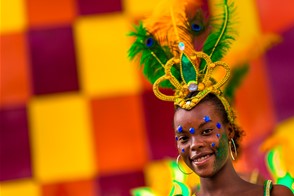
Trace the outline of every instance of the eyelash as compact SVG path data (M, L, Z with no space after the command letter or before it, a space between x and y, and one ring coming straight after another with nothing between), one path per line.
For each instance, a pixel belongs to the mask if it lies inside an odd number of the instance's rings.
M187 136L180 136L179 139L180 142L183 143L187 142L188 138Z

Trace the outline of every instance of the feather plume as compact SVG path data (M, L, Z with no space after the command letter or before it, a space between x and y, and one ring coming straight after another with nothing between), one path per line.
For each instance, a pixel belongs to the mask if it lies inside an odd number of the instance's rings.
M232 41L236 39L234 37L235 33L232 28L233 23L232 22L232 14L234 11L234 5L232 2L229 6L227 0L223 0L223 2L217 6L221 6L223 9L223 13L218 16L215 16L212 20L212 25L213 27L212 32L207 38L207 39L204 44L203 48L203 52L204 52L210 56L213 62L217 61L223 58L227 51L229 49L232 42ZM200 70L204 70L205 68L205 63L203 60L200 65Z
M154 12L153 15L144 21L144 25L149 32L154 35L154 37L158 40L160 44L164 46L168 46L171 50L173 56L178 57L180 53L178 47L178 42L183 42L185 45L185 53L188 55L192 55L194 49L193 44L193 38L189 28L189 21L186 14L186 10L188 7L193 9L195 11L193 8L200 6L200 1L194 0L168 0L161 2Z
M143 73L149 81L153 84L157 79L165 74L164 70L164 66L166 62L170 59L172 55L167 47L161 47L154 37L148 33L146 29L144 28L142 22L138 26L134 26L135 30L134 32L129 33L129 36L133 36L136 37L136 41L133 43L128 52L128 57L132 60L135 58L140 56L140 65L143 66ZM160 87L169 88L173 88L172 84L168 81L163 81ZM172 72L176 78L180 78L180 75L177 70L173 67Z

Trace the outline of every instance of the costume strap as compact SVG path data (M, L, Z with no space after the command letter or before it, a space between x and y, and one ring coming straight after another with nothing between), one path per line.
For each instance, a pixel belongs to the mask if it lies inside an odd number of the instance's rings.
M272 181L270 180L266 180L264 183L264 196L270 196L270 192L272 188Z

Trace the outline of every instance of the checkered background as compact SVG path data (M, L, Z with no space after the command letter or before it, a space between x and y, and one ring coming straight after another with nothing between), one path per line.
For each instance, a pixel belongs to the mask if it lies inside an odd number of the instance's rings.
M20 195L33 196L57 196L128 195L131 188L146 185L144 169L149 163L169 157L174 159L177 155L172 127L173 104L162 102L156 99L152 92L151 87L143 78L137 64L129 62L127 58L127 51L133 40L125 35L132 29L132 24L151 12L157 0L144 1L140 0L1 0L1 60L0 71L1 75L0 128L0 175L1 187L0 191L2 196ZM250 71L237 93L236 108L240 123L247 133L243 141L243 153L236 167L241 171L249 171L257 167L266 178L270 177L264 162L264 153L256 150L265 139L270 136L278 125L286 120L294 122L293 62L294 30L294 2L290 0L248 0L236 2L239 8L239 41L233 46L232 54L241 54L253 45L256 38L262 38L265 33L270 32L278 33L284 41L270 49L264 55L250 59Z

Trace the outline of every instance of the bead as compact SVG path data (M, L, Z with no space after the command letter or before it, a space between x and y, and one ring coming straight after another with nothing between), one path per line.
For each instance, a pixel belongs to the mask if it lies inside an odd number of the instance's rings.
M216 66L215 63L211 63L209 66L213 68Z
M217 138L220 138L220 134L218 133L216 134Z
M215 147L215 143L214 142L210 145L213 147Z
M177 129L177 131L181 133L183 130L182 126L180 124Z
M216 126L219 130L221 128L221 124L218 122L216 125Z
M203 118L205 122L207 122L211 121L210 117L208 116L206 116Z
M189 131L192 135L193 134L195 133L195 129L194 128L190 128Z
M181 151L184 153L185 152L184 147Z
M182 42L181 41L178 45L179 48L182 52L185 48L185 44Z
M204 90L205 86L203 83L199 83L198 86L198 90L200 91Z

